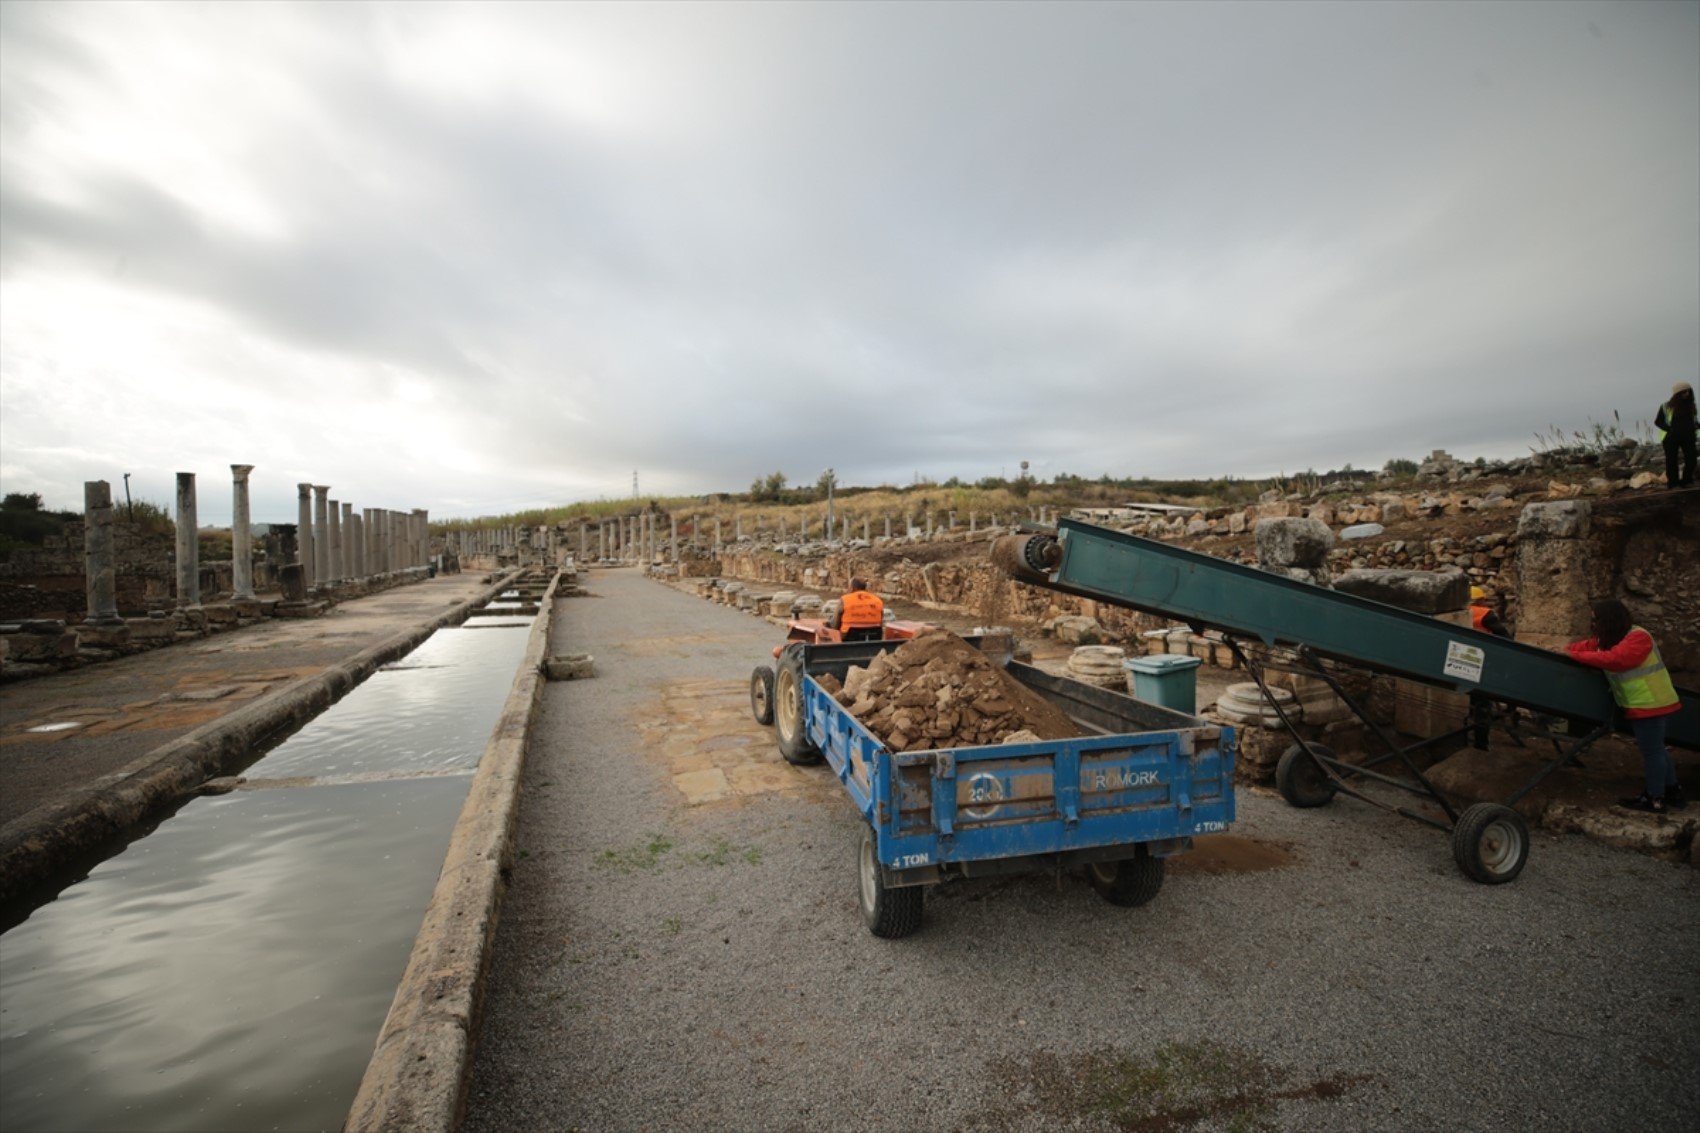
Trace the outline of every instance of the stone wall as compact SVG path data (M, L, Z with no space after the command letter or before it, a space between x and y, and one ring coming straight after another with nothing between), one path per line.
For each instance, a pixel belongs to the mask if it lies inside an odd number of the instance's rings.
M87 606L85 571L84 524L72 520L39 547L15 548L7 562L0 562L0 621L53 617L74 625L84 619ZM171 604L175 596L175 538L172 532L149 532L122 522L112 524L117 608L127 616L138 616ZM268 534L256 542L254 585L261 591L275 590L277 565L294 559L295 525L273 524ZM199 563L201 595L207 600L233 594L233 564L226 560Z

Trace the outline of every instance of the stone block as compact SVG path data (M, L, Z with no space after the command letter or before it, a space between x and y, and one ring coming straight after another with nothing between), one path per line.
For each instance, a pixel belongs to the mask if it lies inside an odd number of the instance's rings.
M233 625L238 621L239 615L235 607L227 603L218 603L204 605L203 612L208 625L227 626Z
M130 643L131 633L128 625L122 622L114 625L98 625L86 623L77 627L76 632L81 648L111 649L122 648Z
M175 638L176 628L174 621L167 618L153 618L132 618L126 620L132 643L151 644L170 642Z
M1259 519L1289 518L1299 516L1302 509L1296 504L1282 501L1259 503L1256 507L1256 513Z
M1587 534L1590 525L1591 507L1587 500L1559 500L1531 503L1525 506L1518 520L1518 536L1524 540L1553 539L1575 539Z
M1237 534L1243 533L1246 529L1248 521L1244 512L1234 512L1227 517L1228 533Z
M593 657L587 653L551 657L545 663L545 674L550 681L558 681L588 679L595 675Z
M8 635L8 656L10 660L21 662L51 662L76 656L78 641L76 633L61 629L53 632L24 632Z
M1265 567L1280 568L1289 567L1316 568L1324 566L1327 553L1334 543L1333 533L1327 525L1317 519L1289 518L1261 518L1254 531L1259 563Z
M1346 527L1341 531L1339 536L1341 540L1353 540L1376 537L1384 533L1385 529L1380 523L1359 523Z
M1466 608L1469 602L1469 578L1460 570L1431 571L1388 569L1358 569L1345 572L1334 580L1335 590L1424 614L1439 614Z

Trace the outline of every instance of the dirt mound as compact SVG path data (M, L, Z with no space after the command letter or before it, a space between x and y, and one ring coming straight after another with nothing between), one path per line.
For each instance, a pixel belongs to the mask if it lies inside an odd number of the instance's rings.
M1063 712L1015 680L988 657L945 629L927 630L899 648L874 659L866 669L851 669L837 699L892 751L929 750L1003 743L1016 733L1028 733L1020 739L1046 740L1078 737L1084 734Z

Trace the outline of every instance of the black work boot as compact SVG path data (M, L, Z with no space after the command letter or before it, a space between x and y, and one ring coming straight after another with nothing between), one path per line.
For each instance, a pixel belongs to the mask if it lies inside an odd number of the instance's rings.
M1668 809L1679 810L1686 808L1687 802L1684 790L1680 783L1672 783L1666 785L1663 800Z
M1666 814L1666 804L1662 798L1653 798L1644 792L1633 798L1620 799L1618 805L1626 809L1659 815Z

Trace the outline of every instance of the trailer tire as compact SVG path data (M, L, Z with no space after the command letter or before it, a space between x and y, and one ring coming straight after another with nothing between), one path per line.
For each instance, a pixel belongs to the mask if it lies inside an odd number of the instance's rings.
M891 887L886 885L883 868L877 859L875 835L871 827L864 825L858 851L857 871L858 879L858 904L869 931L875 936L891 939L906 937L918 930L922 922L923 890L920 886Z
M1107 901L1120 907L1136 907L1147 903L1155 897L1161 888L1165 873L1164 859L1151 856L1144 845L1138 847L1136 857L1123 860L1091 863L1085 868L1090 885Z
M1503 884L1516 878L1526 863L1530 846L1528 830L1523 817L1513 809L1496 803L1479 803L1469 807L1460 815L1452 833L1452 847L1455 859L1462 872L1474 881L1484 884Z
M1321 807L1332 801L1337 789L1336 785L1313 756L1313 752L1325 758L1335 759L1335 751L1326 745L1307 742L1293 744L1284 752L1277 763L1275 781L1279 793L1292 807L1303 808Z
M752 713L757 723L763 725L772 725L774 718L774 692L775 674L772 667L763 665L755 668L752 673L750 691Z
M789 648L781 655L775 678L773 700L774 725L780 753L787 762L800 766L818 763L821 757L819 751L808 739L805 715L804 696L805 675L801 653L795 648Z

